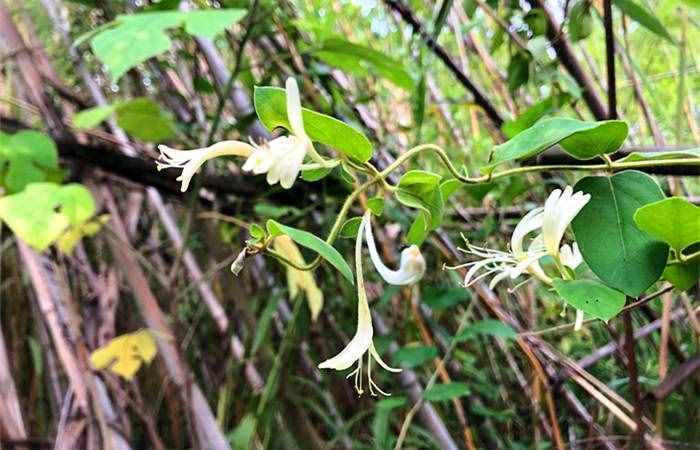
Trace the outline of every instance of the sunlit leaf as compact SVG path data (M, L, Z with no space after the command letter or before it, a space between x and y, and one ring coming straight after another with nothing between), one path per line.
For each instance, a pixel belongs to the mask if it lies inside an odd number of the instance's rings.
M95 204L91 194L85 187L79 184L70 184L62 186L55 183L30 183L23 191L0 198L0 219L4 221L16 235L37 250L42 251L57 240L67 231L84 225L95 213Z
M667 243L679 254L690 245L700 241L700 208L685 199L677 197L673 197L645 205L638 209L634 215L634 220L638 227L652 236Z

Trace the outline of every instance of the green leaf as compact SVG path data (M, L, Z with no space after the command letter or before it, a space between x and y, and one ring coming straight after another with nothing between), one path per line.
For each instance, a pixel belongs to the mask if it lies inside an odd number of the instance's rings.
M376 449L381 450L393 447L389 433L389 429L390 419L392 415L392 410L404 406L406 403L406 397L392 397L380 400L376 404L374 417L372 421L372 432Z
M94 128L102 122L106 120L115 112L115 105L106 105L104 106L99 106L83 110L73 116L73 123L76 128L83 130Z
M434 402L439 401L447 401L456 398L468 395L470 394L470 390L468 384L457 382L451 382L453 383L441 384L437 384L428 389L424 393L424 398L428 401Z
M354 217L347 220L343 224L339 233L339 236L343 238L356 238L357 236L360 225L363 217Z
M43 251L66 232L87 222L95 212L95 204L91 194L85 187L79 184L70 184L62 186L57 184L41 182L29 184L21 192L0 198L0 219L4 221L16 235L36 250Z
M207 37L212 37L244 16L245 11L237 9L219 9L211 10L182 12L178 11L150 12L120 16L114 21L114 25L106 28L93 36L89 42L96 57L107 67L113 82L117 81L131 68L170 49L172 42L164 30L185 25L185 31L191 34Z
M578 132L559 142L566 152L578 159L583 160L591 159L599 155L610 153L618 150L627 137L628 133L628 127L626 123L622 121L612 121L598 122L599 126L589 130Z
M515 339L517 335L516 331L510 326L498 320L486 319L475 323L464 328L462 332L453 339L460 341L468 340L474 338L479 335L483 335L497 337L505 339Z
M574 4L570 12L568 22L568 30L570 38L572 42L577 42L586 38L590 35L593 29L593 19L590 10L591 3L586 0L580 0Z
M532 59L526 52L518 52L512 56L507 69L507 81L508 87L511 92L515 91L519 87L527 83L530 73L530 62Z
M663 273L663 278L670 282L675 288L681 291L684 291L689 289L697 284L700 277L700 262L697 257L683 264L674 264L666 267Z
M607 321L618 314L624 306L626 298L625 294L609 287L595 280L571 280L553 279L553 285L556 291L567 303L589 315L602 320Z
M412 368L420 366L438 356L438 351L436 347L431 346L409 345L411 346L402 347L394 353L393 358L394 363L405 368Z
M435 286L429 286L424 289L422 297L422 302L428 306L433 310L437 311L446 309L459 304L471 300L471 295L467 289L455 287Z
M181 12L183 19L186 32L191 35L212 39L224 31L233 24L237 22L246 15L246 11L242 9L210 9L206 10L196 10L185 12Z
M304 181L311 182L319 181L329 175L333 170L333 168L321 167L322 168L308 169L302 171L301 177Z
M233 431L230 438L233 450L248 450L251 448L253 436L257 426L257 418L252 414L246 414Z
M339 252L333 247L311 233L283 225L271 219L267 221L268 232L275 237L283 233L287 235L298 244L314 251L336 268L349 282L354 284L354 277L350 267Z
M337 119L302 107L302 114L305 131L312 140L333 148L360 162L367 162L372 155L372 146L368 139L362 133L351 126ZM280 127L290 130L291 126L288 121L286 107L286 94L284 89L273 87L266 87L256 86L254 92L254 102L257 115L261 122L270 130Z
M492 160L480 170L486 173L490 172L497 166L505 162L533 157L556 144L560 143L565 150L573 156L580 159L589 159L603 153L611 153L617 150L624 141L627 135L627 125L621 121L611 121L587 122L574 119L557 117L543 120L521 132L505 143L495 147Z
M625 14L645 28L663 38L674 44L677 42L675 40L671 35L665 26L661 23L653 12L646 9L646 8L632 0L613 0L613 3Z
M617 162L626 162L647 161L673 159L700 158L700 148L693 148L695 149L654 152L633 152L623 158L616 161Z
M411 244L420 246L426 239L430 231L429 225L430 221L430 215L422 210L416 217L410 228L406 235L406 241Z
M668 255L668 245L653 238L636 227L633 217L636 210L647 204L655 202L664 198L663 192L652 177L637 171L625 171L611 177L595 176L583 178L574 187L574 191L582 191L591 195L590 201L572 221L572 228L584 259L593 272L608 285L634 297L638 296L659 279L664 269Z
M117 124L129 134L144 141L151 142L156 142L165 140L175 135L175 125L169 116L162 111L159 105L149 98L145 97L141 97L125 102L120 103L116 106Z
M367 207L371 210L373 214L377 216L381 216L383 212L385 204L384 198L379 196L370 198L367 202Z
M381 52L338 38L332 38L324 41L319 50L315 51L315 55L328 64L359 76L373 75L382 77L407 90L412 90L414 84L413 80L401 62Z
M259 225L254 223L252 223L249 229L249 233L252 239L258 241L262 240L265 236L265 230Z
M402 175L399 181L398 187L412 191L412 192L420 194L429 192L437 188L442 177L439 175L428 171L420 170L411 170Z
M51 138L41 132L30 130L24 130L11 135L0 133L0 185L4 186L7 192L14 193L22 190L30 183L49 180L59 172L58 163L58 154L55 144Z
M693 243L700 241L700 208L686 200L678 197L672 197L646 205L638 209L634 215L634 220L638 227L652 236L667 243L675 250L676 254L680 255L683 250Z
M533 125L539 120L546 115L556 111L571 97L567 94L561 94L557 95L553 95L533 105L520 114L517 119L504 122L501 128L505 135L509 138L511 138Z

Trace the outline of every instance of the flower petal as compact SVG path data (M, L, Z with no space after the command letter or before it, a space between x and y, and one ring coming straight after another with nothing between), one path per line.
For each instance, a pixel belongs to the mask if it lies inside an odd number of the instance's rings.
M405 285L417 282L422 278L426 268L425 261L418 247L414 245L402 251L400 262L400 266L398 270L391 270L383 263L378 253L373 235L370 218L372 213L368 210L364 215L362 221L364 225L367 244L371 259L377 271L387 283L394 285Z
M306 137L306 135L303 124L301 104L299 90L296 81L293 77L288 77L285 84L286 92L287 113L292 133L299 137Z

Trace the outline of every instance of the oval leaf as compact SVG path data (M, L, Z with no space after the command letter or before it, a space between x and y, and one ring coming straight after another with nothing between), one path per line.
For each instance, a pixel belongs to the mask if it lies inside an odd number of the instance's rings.
M281 234L285 234L298 244L314 251L331 264L349 281L354 284L354 278L353 273L350 267L339 252L333 247L313 234L306 231L293 228L279 223L273 220L267 220L267 228L271 235L276 236Z
M553 284L556 291L564 300L565 302L589 315L602 320L607 321L618 314L624 306L626 298L625 294L609 287L595 280L570 280L554 279Z
M495 147L493 157L489 164L481 168L483 172L490 172L497 166L505 162L532 157L560 142L565 150L573 156L579 159L589 159L603 153L611 153L617 150L623 143L627 135L627 125L621 121L587 122L569 118L556 117L539 121L535 125L521 132L505 143Z
M424 398L429 401L445 401L460 397L465 396L470 394L470 390L467 384L458 382L452 382L454 383L441 384L437 384L428 389L424 393Z
M302 107L302 116L306 133L312 140L329 146L360 162L365 162L369 160L372 154L372 148L371 144L364 134L351 126L337 119ZM267 87L256 86L254 92L254 104L259 120L270 130L280 127L291 129L287 116L286 105L286 93L284 89L273 87Z
M678 197L672 197L640 207L634 215L635 222L640 229L667 243L679 254L688 246L700 240L700 208L686 200Z
M643 173L635 171L625 171L611 177L595 176L583 178L574 187L574 191L582 191L591 195L591 199L572 222L572 228L584 259L593 272L608 285L634 297L638 296L659 279L665 267L668 255L668 245L655 239L636 227L633 217L637 209L647 204L663 199L664 195L654 179Z

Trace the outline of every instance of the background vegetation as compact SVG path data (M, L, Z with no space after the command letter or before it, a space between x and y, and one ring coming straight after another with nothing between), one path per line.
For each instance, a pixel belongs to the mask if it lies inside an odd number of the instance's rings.
M448 202L444 221L420 247L429 267L421 283L408 289L386 286L375 274L367 274L378 351L404 370L400 375L376 370L375 377L391 398L358 397L341 372L317 370L318 363L335 354L355 331L356 292L332 267L324 263L312 274L326 300L319 318L313 323L302 294L290 299L285 267L269 257L251 256L237 277L227 270L249 238L248 226L272 219L325 237L349 188L338 173L287 191L241 172L233 160L218 159L206 165L183 194L174 171L155 171L156 143L191 149L224 139L269 139L252 106L254 85L283 86L288 75L298 79L304 106L341 119L362 131L373 143L373 164L382 169L416 143L437 143L471 174L487 162L492 148L549 115L598 121L618 117L629 123L629 137L615 158L634 152L696 148L700 140L697 109L700 15L697 1L645 0L586 1L398 0L287 1L191 0L0 0L0 156L4 194L19 194L21 240L3 224L0 245L0 448L114 449L393 448L403 427L403 448L700 448L700 330L697 280L683 293L662 280L610 322L588 321L580 331L573 331L574 312L554 292L538 284L460 287L464 272L443 269L464 261L463 241L505 249L515 223L554 189L575 183L579 173L543 172L458 189ZM130 379L91 366L90 353L118 335L149 328L160 342L156 356ZM416 213L387 198L383 216L374 223L384 260L394 264ZM698 166L649 168L666 193L699 203ZM404 166L447 174L437 158L426 153ZM570 157L555 148L521 164L570 163ZM137 338L132 359L148 358L149 344ZM350 261L354 239L340 239L335 246ZM32 181L62 183L31 193L24 189ZM56 226L64 210L77 211ZM169 12L172 16L145 16L145 12Z

